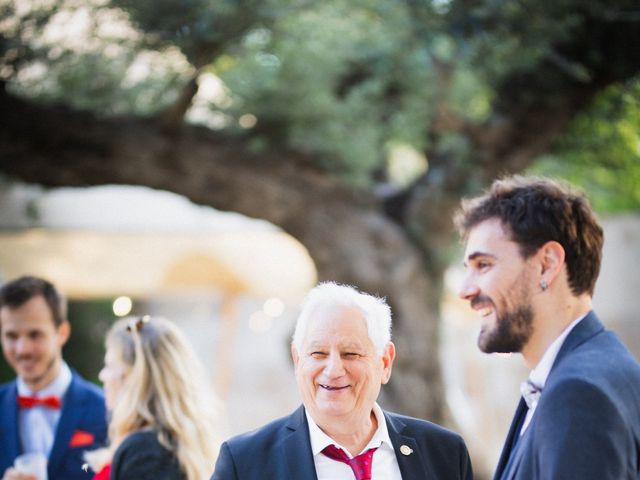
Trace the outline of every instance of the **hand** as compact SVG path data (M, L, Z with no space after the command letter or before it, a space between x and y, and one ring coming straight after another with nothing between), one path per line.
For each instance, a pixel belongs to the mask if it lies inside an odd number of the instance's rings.
M18 472L15 468L10 468L5 471L2 480L38 480L36 476L32 474Z

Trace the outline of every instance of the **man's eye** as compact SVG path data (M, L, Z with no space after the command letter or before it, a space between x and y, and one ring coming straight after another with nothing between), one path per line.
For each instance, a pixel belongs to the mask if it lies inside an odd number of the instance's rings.
M359 358L360 356L360 354L353 352L347 352L343 354L344 357L352 359L355 358Z
M490 263L486 261L479 261L477 264L477 268L482 270L488 268L490 265Z
M317 351L310 353L310 356L316 359L320 359L326 357L326 353L318 351Z

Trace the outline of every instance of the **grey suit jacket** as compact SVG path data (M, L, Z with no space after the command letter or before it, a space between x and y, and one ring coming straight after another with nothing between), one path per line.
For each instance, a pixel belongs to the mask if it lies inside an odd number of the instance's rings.
M521 438L519 432L527 409L522 399L513 421L493 480L640 480L640 366L614 333L604 329L594 312L590 312L568 335L555 360L531 422Z
M223 444L211 480L317 480L314 462L309 439L309 430L305 415L304 408L300 407L293 414L279 419L257 430L232 438ZM460 436L432 423L387 412L384 412L391 441L396 450L396 455L403 479L448 480L472 480L473 476L469 456L464 442ZM401 445L406 445L414 451L411 455L401 455L398 450Z

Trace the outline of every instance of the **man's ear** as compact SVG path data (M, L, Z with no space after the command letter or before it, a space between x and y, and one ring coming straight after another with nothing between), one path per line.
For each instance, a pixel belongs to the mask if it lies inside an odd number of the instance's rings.
M291 354L295 369L296 367L297 369L299 359L299 355L297 350L294 344L292 342L291 347Z
M393 362L395 358L395 345L390 341L385 348L385 350L382 356L383 367L382 384L386 384L389 380L391 375Z
M65 320L59 325L57 329L58 341L61 347L65 345L69 338L71 333L71 326L69 321Z
M539 250L538 255L540 263L540 281L550 285L554 282L562 270L565 264L565 251L561 244L555 241L546 242Z

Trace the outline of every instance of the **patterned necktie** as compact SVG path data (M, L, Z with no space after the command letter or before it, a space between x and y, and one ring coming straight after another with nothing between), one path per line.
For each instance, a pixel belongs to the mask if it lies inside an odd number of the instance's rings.
M341 449L334 445L330 445L321 451L326 456L334 460L342 462L350 466L355 476L355 480L371 480L372 457L377 447L372 448L361 454L355 457L351 458Z
M526 382L522 382L520 386L521 393L529 409L533 408L538 403L542 390L542 388L529 380Z
M32 408L36 406L42 406L53 409L61 409L61 402L59 397L54 396L42 397L42 398L27 396L17 396L17 402L20 408L24 408L28 409Z

